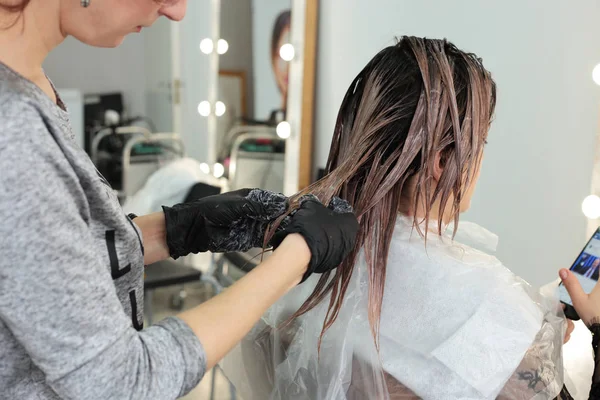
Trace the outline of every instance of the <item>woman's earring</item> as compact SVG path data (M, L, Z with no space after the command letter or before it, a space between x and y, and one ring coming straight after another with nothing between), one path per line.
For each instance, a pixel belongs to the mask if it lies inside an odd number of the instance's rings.
M90 1L92 0L80 0L81 2L81 6L85 8L86 8L90 5Z

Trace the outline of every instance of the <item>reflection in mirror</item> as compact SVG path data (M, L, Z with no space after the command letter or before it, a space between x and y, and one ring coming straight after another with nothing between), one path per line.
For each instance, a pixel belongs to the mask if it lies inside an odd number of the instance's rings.
M219 66L218 99L223 103L225 112L218 118L217 139L218 149L217 162L224 166L230 189L234 190L243 187L258 187L282 193L284 184L285 140L289 135L284 126L278 128L278 124L286 120L289 62L293 57L294 49L290 43L291 15L291 1L221 0L220 36L228 45L228 51L220 55Z
M316 36L317 6L316 0L221 0L220 19L220 38L228 43L228 51L219 56L218 100L223 101L225 112L217 121L217 164L211 167L212 172L216 172L216 166L223 166L227 184L226 190L234 190L242 188L260 188L287 194L295 193L300 187L301 175L310 176L312 141L312 113ZM225 272L224 276L235 279L239 274L249 271L271 253L262 254L261 249L252 249L245 253L227 253L219 262Z
M277 16L274 23L271 38L271 45L270 50L271 64L276 84L280 94L281 100L280 110L285 114L287 103L288 82L289 68L289 62L294 58L294 49L290 42L291 12L289 9L283 9Z

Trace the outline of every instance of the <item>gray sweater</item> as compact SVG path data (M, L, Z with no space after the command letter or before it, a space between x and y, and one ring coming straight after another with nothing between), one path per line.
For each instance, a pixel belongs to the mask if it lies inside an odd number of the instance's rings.
M87 155L75 142L64 106L57 106L35 85L0 63L0 399L174 399L187 393L197 384L205 372L206 358L200 342L188 326L178 318L168 318L149 328L143 330L143 248L140 231L124 214L115 195L105 180L97 171Z

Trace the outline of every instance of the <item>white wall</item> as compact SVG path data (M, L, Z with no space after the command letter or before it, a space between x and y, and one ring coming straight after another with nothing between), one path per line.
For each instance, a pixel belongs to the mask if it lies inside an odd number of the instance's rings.
M123 91L125 104L130 115L139 115L145 113L144 87L145 83L144 40L143 35L129 35L122 45L113 49L103 49L87 46L70 37L51 53L44 64L45 71L58 88L78 89L85 93L93 93Z
M320 2L320 15L316 115L316 166L324 166L339 105L351 80L379 49L392 43L393 37L406 34L436 38L446 37L460 48L474 52L481 56L497 82L499 97L496 114L485 155L483 170L472 208L465 218L481 224L500 236L498 257L510 268L535 285L553 280L559 267L568 267L584 244L586 222L580 210L581 201L589 192L598 120L600 88L591 81L591 69L600 62L599 27L600 4L594 0L567 2L556 0L508 0L492 2L465 0L460 2L397 0L329 0Z

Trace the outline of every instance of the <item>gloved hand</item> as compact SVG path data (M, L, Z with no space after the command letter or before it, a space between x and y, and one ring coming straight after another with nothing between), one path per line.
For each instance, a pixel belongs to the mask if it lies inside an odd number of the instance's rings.
M314 198L301 202L300 208L295 213L286 227L276 233L271 242L276 249L288 234L297 233L303 236L311 252L311 260L307 270L301 282L305 281L312 273L324 273L337 268L354 247L359 225L355 215L351 212L336 213L333 209L335 204L333 200L328 209Z
M261 247L267 223L283 213L287 205L287 199L283 196L279 197L268 203L246 198L253 189L243 189L237 191L206 197L190 203L179 204L172 207L163 206L166 225L166 239L171 257L175 259L189 254L208 251L215 252L223 252L246 251L253 247Z

